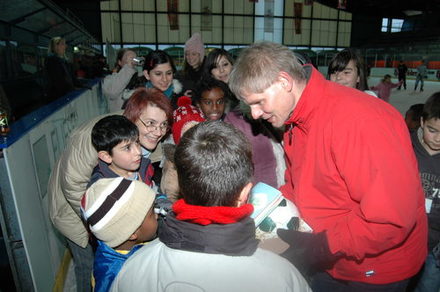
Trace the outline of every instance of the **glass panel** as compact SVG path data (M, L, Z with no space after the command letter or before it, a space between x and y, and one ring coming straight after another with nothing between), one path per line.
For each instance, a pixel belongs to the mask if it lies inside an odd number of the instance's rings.
M66 22L63 22L56 25L50 26L47 32L45 32L45 34L51 37L61 36L65 36L65 35L75 31L79 32L81 35L85 35L82 33L70 24ZM66 39L69 43L70 39L67 39L68 35L67 35Z
M17 0L10 3L7 1L0 1L0 20L7 22L18 19L24 15L31 13L32 11L36 11L44 7L43 5L36 1L30 0Z
M387 32L388 30L388 18L383 18L382 21L382 26L381 31L383 32Z
M55 14L51 11L46 9L30 16L25 19L24 21L19 23L18 26L37 32L44 33L48 30L53 26L56 26L64 22L62 18Z
M403 24L404 22L404 20L402 19L392 19L391 26L391 32L400 32Z

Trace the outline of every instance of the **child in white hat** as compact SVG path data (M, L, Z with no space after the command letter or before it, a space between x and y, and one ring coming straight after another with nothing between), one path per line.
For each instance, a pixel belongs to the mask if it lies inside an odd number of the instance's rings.
M155 238L158 224L157 216L154 212L153 207L155 196L155 192L143 182L117 177L119 178L103 178L91 185L84 195L81 201L81 211L84 219L90 230L97 239L97 249L95 255L93 274L95 281L95 291L108 291L115 277L126 260L146 242Z

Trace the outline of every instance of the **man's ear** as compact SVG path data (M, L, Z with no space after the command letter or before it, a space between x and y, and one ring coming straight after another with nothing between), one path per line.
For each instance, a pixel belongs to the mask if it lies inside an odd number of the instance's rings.
M281 71L278 76L278 81L279 81L282 88L288 92L291 92L293 85L293 79L287 72Z
M98 158L107 163L107 164L111 164L112 162L112 158L110 154L106 151L101 150L101 151L98 152Z
M250 191L253 185L250 181L241 191L239 197L236 202L236 207L239 207L247 203Z
M150 77L147 70L143 70L143 74L147 80L150 80Z

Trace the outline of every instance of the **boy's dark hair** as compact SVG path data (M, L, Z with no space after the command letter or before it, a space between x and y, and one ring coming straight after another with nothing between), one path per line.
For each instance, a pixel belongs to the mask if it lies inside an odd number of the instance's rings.
M424 122L425 121L432 119L440 119L440 92L436 92L428 98L423 108L423 112L422 116Z
M115 146L124 141L133 141L138 140L139 132L137 126L134 124L124 116L120 115L110 115L99 120L93 127L91 137L93 145L97 151L105 151L112 155L112 151Z
M253 174L252 152L250 143L242 133L231 125L221 121L210 121L208 122L203 122L189 129L182 137L180 142L177 146L174 159L178 175L179 184L182 196L188 204L202 206L234 206L242 189L251 181Z
M193 104L195 104L199 103L202 97L203 92L212 90L212 89L216 88L220 88L223 92L225 101L227 101L231 99L232 94L227 84L222 81L215 79L211 77L203 77L196 85L192 99Z
M332 74L338 72L343 71L351 60L353 60L357 69L357 72L359 76L359 82L356 88L362 91L366 90L369 88L368 86L366 70L365 64L363 58L352 49L348 48L341 51L334 56L330 62L328 68L328 78Z
M414 104L410 106L406 113L406 116L410 114L411 116L411 120L414 121L420 121L421 116L422 118L424 104L420 103L418 104Z

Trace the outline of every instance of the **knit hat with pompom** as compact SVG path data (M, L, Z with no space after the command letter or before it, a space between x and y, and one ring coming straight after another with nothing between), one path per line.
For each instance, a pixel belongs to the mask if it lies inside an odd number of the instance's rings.
M172 132L174 141L176 145L180 142L180 139L184 132L190 128L190 126L197 124L197 123L205 121L203 115L199 109L191 104L192 102L190 97L186 96L183 96L178 99L177 103L178 107L173 113L173 117L174 121L172 127Z

